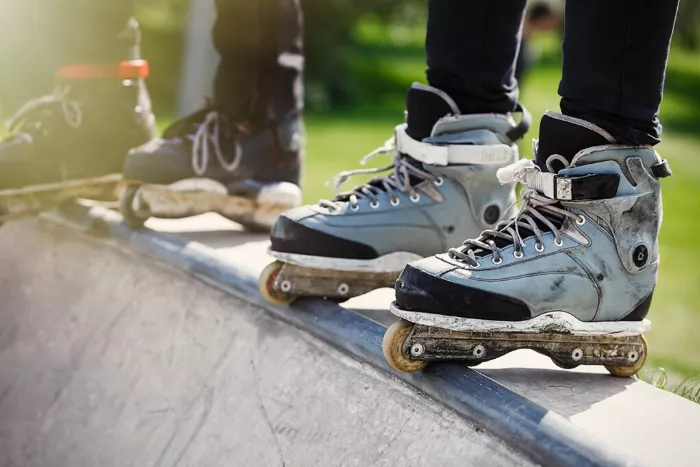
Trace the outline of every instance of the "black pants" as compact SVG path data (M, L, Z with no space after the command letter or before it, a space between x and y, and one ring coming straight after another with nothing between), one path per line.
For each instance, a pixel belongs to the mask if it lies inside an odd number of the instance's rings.
M561 109L564 114L588 120L608 130L622 142L632 144L655 144L659 142L661 127L658 118L668 53L679 0L567 0L563 49L563 76L560 85ZM518 89L514 72L526 0L430 0L426 47L429 83L451 95L464 113L508 112L513 110L518 98Z
M302 19L299 0L216 0L217 17L212 32L214 45L220 56L220 64L214 78L214 104L236 119L275 120L292 112L300 112L302 105ZM124 29L134 15L135 0L7 0L1 11L5 18L0 21L3 48L19 49L26 54L20 61L25 64L29 75L34 69L52 73L60 66L79 63L103 63L127 59L131 39ZM14 69L13 74L22 75L22 69Z

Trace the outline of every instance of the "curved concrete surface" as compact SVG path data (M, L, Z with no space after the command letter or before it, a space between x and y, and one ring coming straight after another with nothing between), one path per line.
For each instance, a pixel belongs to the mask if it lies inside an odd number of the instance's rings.
M0 466L212 466L249 465L278 466L387 465L531 465L527 460L454 413L366 365L358 363L296 329L269 318L257 308L193 279L170 267L156 264L120 248L105 248L101 241L37 220L5 225L0 231L2 309L0 313Z
M178 221L150 220L146 230L132 231L121 224L119 216L103 208L74 207L47 221L25 221L0 228L2 306L0 326L0 465L384 465L607 465L695 465L700 453L696 437L700 406L635 380L613 378L592 367L563 372L542 356L524 350L479 366L477 372L456 364L436 365L414 375L389 374L379 348L384 327L394 320L386 311L392 292L382 289L339 306L323 301L302 301L290 308L267 305L256 292L255 276L268 263L266 238L243 233L238 226L213 214ZM98 240L75 230L105 237Z

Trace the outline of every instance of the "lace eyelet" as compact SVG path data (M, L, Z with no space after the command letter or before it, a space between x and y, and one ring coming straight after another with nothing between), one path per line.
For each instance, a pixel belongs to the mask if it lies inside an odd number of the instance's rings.
M575 221L577 225L584 225L586 222L586 218L582 215L578 217L580 218Z
M435 186L439 186L443 185L444 181L445 180L441 177L437 177L439 178L433 182Z
M562 239L555 239L554 244L559 247L562 246L563 246L564 243Z
M397 197L392 197L390 200L390 204L393 206L398 206L400 203L400 199Z
M539 252L543 252L545 249L544 245L541 243L537 243L535 246L536 251Z
M469 265L469 268L472 269L478 269L480 267L480 263L477 262L476 265Z
M416 203L420 201L420 194L416 193L412 193L414 194L411 194L410 198L412 202Z
M496 265L499 265L503 262L501 258L500 257L498 258L494 258L492 259L492 263Z
M369 204L371 208L376 209L380 207L380 203L377 201L373 201Z
M520 251L516 250L513 252L513 256L517 259L519 259L523 258L524 254Z
M359 209L359 204L352 205L351 203L350 209L353 211L358 211Z

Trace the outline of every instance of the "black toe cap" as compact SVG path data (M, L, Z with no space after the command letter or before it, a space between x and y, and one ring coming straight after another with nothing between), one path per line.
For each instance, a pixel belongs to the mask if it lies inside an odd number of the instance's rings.
M531 318L530 310L525 303L519 300L490 292L457 284L429 274L408 264L395 284L396 300L397 305L405 310L475 319L481 319L503 321L519 321Z
M348 259L374 259L378 257L377 252L371 247L361 243L331 235L308 227L283 215L279 217L272 228L271 237L272 250L278 252Z

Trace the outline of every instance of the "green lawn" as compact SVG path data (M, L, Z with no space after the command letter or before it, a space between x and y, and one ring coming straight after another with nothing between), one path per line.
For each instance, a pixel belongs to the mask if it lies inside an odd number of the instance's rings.
M700 250L695 242L700 226L700 196L693 192L693 186L700 181L700 128L694 127L700 119L700 58L675 50L670 61L666 93L661 116L665 124L664 142L657 148L671 163L675 175L663 181L665 208L661 244L663 261L651 315L653 329L648 336L651 351L646 368L662 367L679 376L700 375L700 305L697 300L700 287ZM332 196L332 190L323 183L340 171L359 167L359 159L391 136L393 125L402 120L401 96L411 81L424 79L421 46L414 41L401 45L382 43L372 36L356 69L361 84L370 85L375 77L383 89L390 84L398 88L396 93L388 92L379 106L365 105L346 113L325 115L307 114L308 146L304 182L305 202L312 202ZM521 144L523 155L531 157L530 138L537 135L540 115L547 109L558 109L557 85L560 74L556 52L557 44L549 40L543 42L544 54L542 66L529 76L523 87L522 100L532 113L536 123L527 139ZM378 166L387 161L377 161Z

